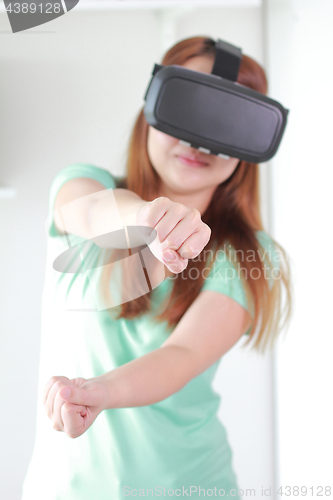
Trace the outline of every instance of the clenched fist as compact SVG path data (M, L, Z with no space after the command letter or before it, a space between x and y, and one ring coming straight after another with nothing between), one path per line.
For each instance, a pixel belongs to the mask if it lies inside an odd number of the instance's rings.
M50 378L45 387L43 401L47 416L52 420L54 429L58 431L62 431L72 438L76 438L85 432L92 424L102 410L106 408L107 394L105 386L101 382L94 380L88 380L81 378L69 379L63 376L54 376ZM71 393L69 396L67 388L70 389Z
M187 267L188 259L192 259L199 255L210 239L211 233L209 226L202 221L200 212L194 208L189 208L180 203L174 202L166 197L160 197L150 202L148 202L139 209L136 216L136 221L138 225L148 226L155 229L157 232L163 255L163 263L174 273L180 273ZM148 246L158 259L160 253L153 244Z

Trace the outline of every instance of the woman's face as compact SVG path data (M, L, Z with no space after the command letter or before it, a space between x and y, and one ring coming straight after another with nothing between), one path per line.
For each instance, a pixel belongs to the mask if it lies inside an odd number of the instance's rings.
M239 159L235 158L231 158L227 160L214 155L201 152L194 148L188 147L180 143L178 139L157 130L149 125L147 143L148 153L151 163L161 179L161 190L162 194L168 193L187 194L203 191L213 193L216 187L230 177L239 163ZM189 69L207 73L211 73L213 68L214 58L209 56L197 56L188 60L183 66Z

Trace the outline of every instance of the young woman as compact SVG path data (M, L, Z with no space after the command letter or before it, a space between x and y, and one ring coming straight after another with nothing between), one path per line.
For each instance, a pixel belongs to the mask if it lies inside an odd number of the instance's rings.
M104 169L88 164L73 164L61 170L52 183L50 195L50 223L48 227L48 253L44 294L36 443L23 488L23 500L119 500L125 496L229 496L239 498L237 481L226 431L217 416L220 398L211 385L222 356L245 334L255 349L262 352L274 342L290 315L289 267L285 252L263 229L259 207L259 166L233 158L227 159L200 152L149 126L141 110L135 123L129 146L126 176L121 180ZM105 307L116 287L112 272L117 264L108 247L97 238L119 228L115 220L119 216L124 226L148 226L156 231L160 245L150 273L156 278L162 266L168 276L159 285L113 307ZM162 61L163 65L178 64L193 70L211 73L215 55L215 41L209 38L195 37L179 42L167 52ZM267 83L263 69L251 58L243 56L237 82L266 94ZM53 263L67 249L79 248L86 272L56 272ZM94 289L95 297L105 298L103 307L89 309L89 290ZM121 278L124 285L134 283L136 274L126 275L125 265ZM139 256L129 249L121 251L133 257ZM83 251L83 242L89 242L89 248ZM281 297L284 293L286 300L283 308Z

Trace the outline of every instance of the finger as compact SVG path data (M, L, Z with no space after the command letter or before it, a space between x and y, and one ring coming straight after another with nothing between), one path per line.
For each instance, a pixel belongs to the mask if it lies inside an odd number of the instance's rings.
M64 423L61 415L62 407L65 403L65 402L59 395L60 390L59 389L57 393L55 396L53 408L53 413L52 418L53 424L53 428L57 430L64 430Z
M177 250L178 254L183 258L192 258L195 256L192 248L186 244L189 237L193 234L199 231L202 224L200 213L199 211L191 211L181 220L177 223L169 233L165 239L161 244L162 251L168 248L173 250ZM155 229L159 232L159 222ZM198 251L196 255L199 253L199 248Z
M205 224L197 231L190 236L177 251L180 255L185 255L192 259L199 255L210 240L211 232L210 228Z
M46 402L45 403L45 408L47 416L52 420L52 418L53 420L55 399L58 392L64 385L66 381L60 380L56 380L53 384L48 393ZM68 378L67 381L68 383Z
M65 401L69 402L73 404L87 406L99 406L103 400L104 396L101 391L97 386L92 389L86 389L74 386L68 387L64 385L59 392L59 397Z
M62 380L66 381L70 380L66 377L62 376L54 376L50 378L46 384L43 393L43 404L45 405L49 392L54 383L58 380Z
M168 198L164 197L159 197L154 200L146 205L141 209L137 215L137 223L141 225L145 225L155 229L156 224L162 219L169 209L172 203Z
M178 257L176 257L176 260L171 262L163 261L166 267L172 272L176 274L180 273L187 267L188 263L188 259L184 259L180 257L177 253L177 252L171 250L170 252L168 249L168 252L178 255Z
M86 422L87 408L84 406L77 405L65 402L61 409L61 418L63 422L63 430L69 437L74 438L79 436L85 432L86 428Z
M191 213L191 209L189 209L183 205L175 203L173 204L159 221L155 225L155 229L158 233L159 239L162 245L162 248L164 248L163 242L167 239L171 231L190 213Z

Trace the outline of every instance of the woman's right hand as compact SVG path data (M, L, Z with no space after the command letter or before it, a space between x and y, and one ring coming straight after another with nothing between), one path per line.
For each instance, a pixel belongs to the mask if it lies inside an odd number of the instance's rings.
M174 273L180 273L188 266L188 259L192 259L199 255L210 239L211 233L209 226L202 221L200 211L194 208L189 208L180 203L174 202L165 197L159 197L152 201L147 203L141 207L137 213L136 220L138 225L148 226L156 230L163 256L163 263ZM161 253L156 247L154 252L154 243L148 246L158 259ZM169 259L169 256L175 260Z

